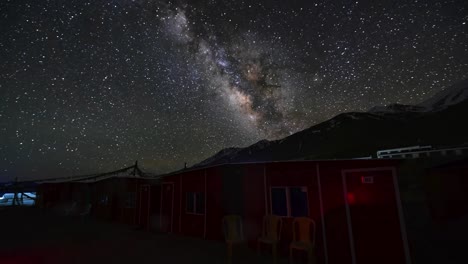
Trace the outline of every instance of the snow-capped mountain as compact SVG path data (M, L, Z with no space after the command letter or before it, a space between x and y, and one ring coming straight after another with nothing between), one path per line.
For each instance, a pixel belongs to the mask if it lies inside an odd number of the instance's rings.
M428 108L424 106L414 105L394 104L389 104L391 105L383 106L375 106L368 110L368 112L373 113L392 113L411 112L424 112L429 111L430 108Z
M468 79L467 79L445 89L441 91L429 99L422 102L418 106L427 108L433 111L441 110L451 105L457 104L463 101L468 99Z
M412 145L431 145L435 147L439 146L468 144L468 126L463 124L465 118L468 114L468 79L444 90L433 97L415 106L394 104L386 107L376 107L367 112L359 112L343 113L321 123L282 139L273 141L262 140L246 148L231 148L223 150L210 158L194 166L195 167L226 163L290 160L314 159L354 158L375 155L376 150Z
M434 96L416 105L392 104L385 106L375 106L368 110L368 112L373 113L391 113L414 112L418 112L439 111L451 105L453 105L468 99L468 79L467 79L450 86L434 95Z

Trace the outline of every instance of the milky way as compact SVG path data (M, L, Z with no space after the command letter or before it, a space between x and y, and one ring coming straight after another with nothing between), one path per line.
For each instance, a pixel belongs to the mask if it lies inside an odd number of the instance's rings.
M285 65L280 68L275 62L288 55L278 44L279 52L275 52L273 48L276 43L272 41L263 41L252 34L243 34L239 36L227 37L228 40L220 44L215 34L208 29L205 36L196 35L193 28L195 27L186 16L186 11L179 7L172 10L165 6L166 14L163 18L163 27L174 41L186 47L188 52L192 57L195 71L203 70L205 78L205 85L216 93L220 100L232 108L230 112L234 114L244 129L261 137L265 137L269 139L281 137L304 128L300 122L289 122L294 118L289 111L294 111L290 92L295 90L279 77L286 73L286 68L291 68L293 62L289 65Z
M293 1L171 1L141 0L73 1L1 1L0 6L0 97L0 175L1 179L22 178L41 178L98 172L120 168L138 160L145 169L156 172L163 172L181 168L185 162L193 164L212 155L223 148L247 146L263 139L279 139L346 111L365 111L373 106L394 103L415 104L457 81L468 78L468 13L465 1Z

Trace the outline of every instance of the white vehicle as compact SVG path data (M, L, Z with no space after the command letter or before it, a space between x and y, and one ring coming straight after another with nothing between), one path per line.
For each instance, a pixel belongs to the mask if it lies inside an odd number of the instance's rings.
M3 194L0 198L0 204L11 203L14 197L14 194L12 193L7 193Z
M34 205L36 196L36 193L26 192L24 196L22 193L18 193L17 197L20 205ZM4 193L0 198L0 206L3 206L12 205L14 197L14 193Z

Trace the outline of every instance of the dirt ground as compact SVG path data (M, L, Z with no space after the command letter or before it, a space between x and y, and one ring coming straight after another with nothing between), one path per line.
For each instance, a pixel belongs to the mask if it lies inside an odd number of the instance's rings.
M77 217L69 217L48 212L33 208L16 208L0 207L0 264L24 264L105 263L201 263L212 264L227 263L225 243L138 230L126 225L98 221L91 218L83 220ZM418 239L409 243L413 253L413 264L444 263L468 263L466 255L466 249L468 245L468 217L450 223L437 232L420 227ZM273 263L270 255L257 256L252 250L244 248L237 248L234 252L233 264L239 263L252 264ZM409 226L413 233L418 230L416 225ZM287 259L279 259L278 264L288 263Z
M0 208L0 264L21 264L32 263L36 264L75 263L202 263L227 263L226 256L226 248L224 243L136 230L129 226L98 221L90 218L84 220L74 217L60 216L34 208ZM269 255L258 256L252 250L240 248L234 251L233 264L238 263L273 263ZM287 263L286 259L281 259L278 264Z

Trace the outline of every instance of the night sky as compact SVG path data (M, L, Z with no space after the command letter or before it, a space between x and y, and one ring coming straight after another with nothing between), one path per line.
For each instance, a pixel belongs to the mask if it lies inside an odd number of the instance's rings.
M468 77L468 4L467 0L437 1L422 0L350 1L170 1L130 0L89 1L1 0L0 8L0 181L17 177L21 179L57 177L108 171L131 165L137 159L144 169L155 172L165 172L182 168L185 162L191 165L227 147L244 147L263 139L279 139L346 111L365 111L373 106L394 103L415 104L448 86Z

